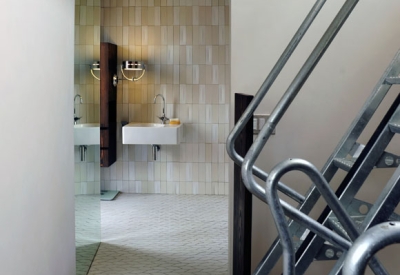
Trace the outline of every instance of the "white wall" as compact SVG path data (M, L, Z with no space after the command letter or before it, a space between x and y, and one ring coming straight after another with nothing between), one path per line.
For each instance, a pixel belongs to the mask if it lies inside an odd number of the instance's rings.
M321 168L388 64L400 46L400 1L361 1L323 58L278 126L276 135L271 137L256 165L268 171L279 162L290 157L305 158ZM308 0L304 1L254 0L250 4L246 1L231 1L231 24L232 28L231 41L231 75L231 107L236 92L255 94L258 89L315 1ZM259 108L256 113L270 113L300 68L344 1L328 1L308 33ZM276 231L267 206L254 201L254 215L253 234L253 268L258 263L275 237ZM284 182L295 183L298 190L307 190L309 185L305 177L298 174L290 174L284 178ZM389 172L382 170L373 173L372 178L386 178ZM361 196L367 199L377 191L373 185L369 190L364 191ZM388 106L389 101L400 91L398 87L393 89L384 105ZM317 274L326 274L326 271L317 271L319 267L315 267L308 275ZM400 148L393 145L391 150L398 154ZM376 126L376 119L375 124L368 133Z
M68 275L75 274L74 208L72 116L73 118L73 56L74 0L58 0L54 1L36 0L19 1L3 0L0 12L0 31L2 38L0 49L0 80L1 86L0 115L1 121L0 150L0 172L1 178L0 207L0 273L18 275Z

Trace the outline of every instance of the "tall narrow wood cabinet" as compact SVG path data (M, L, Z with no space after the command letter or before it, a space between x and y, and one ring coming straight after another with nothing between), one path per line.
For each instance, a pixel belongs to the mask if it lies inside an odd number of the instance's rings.
M117 74L117 45L102 42L100 49L100 163L101 167L109 167L116 161L117 141L117 89L113 84L113 76Z

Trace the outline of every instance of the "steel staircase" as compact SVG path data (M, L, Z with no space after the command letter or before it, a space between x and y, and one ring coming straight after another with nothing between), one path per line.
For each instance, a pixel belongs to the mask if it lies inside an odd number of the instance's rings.
M385 150L394 136L400 133L400 95L396 98L367 144L359 144L358 139L392 86L400 84L400 51L396 54L378 82L369 97L320 172L310 163L304 160L292 159L281 162L268 174L255 166L255 162L275 128L326 50L358 2L354 0L347 0L271 114L269 119L262 129L244 158L235 151L234 145L236 139L264 97L326 1L318 0L315 4L246 110L228 137L226 147L229 155L235 163L241 166L243 181L250 192L269 205L277 227L279 235L259 264L253 274L269 274L283 254L284 266L284 275L295 275L307 274L307 269L314 260L337 260L329 275L341 274L344 261L349 250L362 232L377 224L389 221L400 221L400 216L393 213L400 200L400 170L399 165L400 157ZM384 185L381 193L373 205L354 198L373 168L396 168L390 180ZM292 170L303 171L314 184L305 195L300 194L280 181L281 176ZM321 195L328 205L317 220L313 220L308 215ZM335 192L330 188L329 183L340 169L348 173ZM378 260L372 257L368 264L375 274L388 274ZM279 199L277 189L298 203L297 208ZM265 188L256 183L254 176L266 182ZM366 210L360 211L362 205Z

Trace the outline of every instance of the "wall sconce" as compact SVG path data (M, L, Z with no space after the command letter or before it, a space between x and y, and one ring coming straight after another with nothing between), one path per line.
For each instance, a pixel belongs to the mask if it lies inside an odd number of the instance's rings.
M140 80L143 76L145 72L145 66L143 62L139 61L123 61L121 66L121 70L123 77L127 80L132 81L136 81ZM142 71L139 77L135 78L135 77L130 78L128 77L124 74L124 70L131 71Z
M91 70L90 70L92 75L95 79L100 80L100 77L97 77L94 73L94 71L100 71L100 62L98 61L94 61L94 62L91 66Z
M93 61L95 62L91 65L91 69L90 69L92 76L96 79L100 81L100 77L97 77L94 73L94 71L100 71L100 62L98 61ZM115 74L113 77L113 85L116 86L117 86L118 80L118 78Z
M139 61L124 61L121 65L121 70L123 77L127 80L132 81L136 81L140 80L143 76L145 72L145 66L143 62ZM100 71L100 62L98 61L94 61L94 62L91 66L90 70L92 75L95 79L100 80L100 78L95 75L94 71ZM130 78L128 77L124 74L124 70L131 71L141 71L141 72L140 76L136 78L134 77ZM117 75L113 75L113 85L117 87L118 80L122 80L123 79L119 79Z

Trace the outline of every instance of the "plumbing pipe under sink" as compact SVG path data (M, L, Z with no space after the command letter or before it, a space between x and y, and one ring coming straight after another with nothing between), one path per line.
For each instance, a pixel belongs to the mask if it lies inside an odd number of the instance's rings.
M152 147L153 160L156 161L157 157L157 151L161 150L160 149L160 145L157 145L153 144Z
M80 153L80 157L81 161L85 161L86 159L87 146L85 145L80 145L79 147Z

